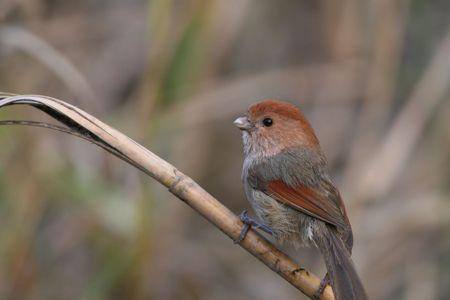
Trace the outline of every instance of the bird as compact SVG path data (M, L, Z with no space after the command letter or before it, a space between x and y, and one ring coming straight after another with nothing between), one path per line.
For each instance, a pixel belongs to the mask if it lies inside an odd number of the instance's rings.
M303 246L315 246L323 256L327 272L313 298L319 299L327 284L331 284L336 300L362 300L369 299L351 258L353 243L353 233L341 195L330 177L326 160L315 132L301 110L292 103L270 99L251 105L245 114L233 122L242 132L244 156L242 178L245 195L259 220L251 219L245 209L240 216L244 226L236 243L242 242L250 227L258 228L272 235L278 243L291 245L296 248Z

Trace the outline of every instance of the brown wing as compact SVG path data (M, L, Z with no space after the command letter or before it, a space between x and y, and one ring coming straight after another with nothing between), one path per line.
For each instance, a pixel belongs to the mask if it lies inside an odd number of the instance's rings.
M300 185L292 188L280 180L275 180L270 182L269 182L265 189L265 193L279 201L291 207L309 215L315 217L333 225L340 227L346 227L348 224L348 220L339 193L331 183L323 183L317 187L312 187Z

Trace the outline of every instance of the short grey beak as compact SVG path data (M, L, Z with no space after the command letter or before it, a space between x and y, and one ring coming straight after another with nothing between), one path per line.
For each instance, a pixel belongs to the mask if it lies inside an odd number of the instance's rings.
M251 128L251 124L246 116L243 116L238 118L233 122L235 126L239 128L241 130L247 130Z

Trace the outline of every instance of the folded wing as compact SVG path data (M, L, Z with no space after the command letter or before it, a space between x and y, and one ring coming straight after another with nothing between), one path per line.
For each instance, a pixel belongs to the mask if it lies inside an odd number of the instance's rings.
M289 186L281 180L269 181L264 190L265 193L278 201L311 216L315 217L323 221L338 227L344 227L348 226L346 214L342 204L342 201L338 191L331 183L324 182L314 187L299 185L293 187Z

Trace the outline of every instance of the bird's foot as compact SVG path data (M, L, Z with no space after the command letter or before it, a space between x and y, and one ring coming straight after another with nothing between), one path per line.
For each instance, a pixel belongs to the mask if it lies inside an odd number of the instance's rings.
M237 240L235 240L235 243L240 243L245 237L250 229L251 228L258 228L271 235L273 234L273 232L271 228L263 224L259 223L250 217L248 216L248 212L249 211L245 210L239 215L240 220L244 223L244 225L239 236Z
M319 287L313 295L312 298L314 300L320 300L320 298L322 295L324 290L329 283L330 285L330 281L328 273L327 273L321 281Z

